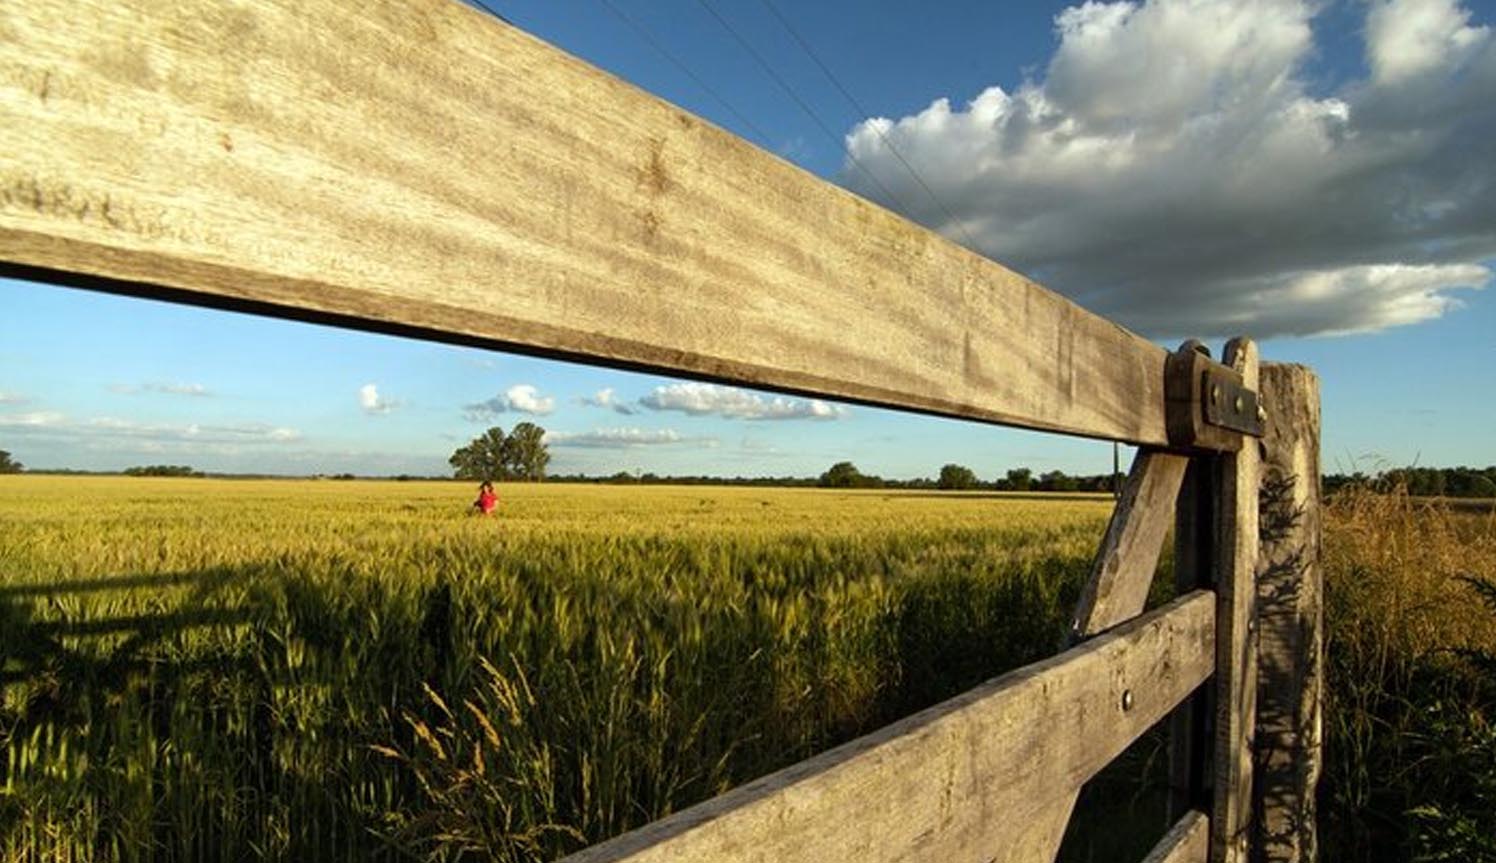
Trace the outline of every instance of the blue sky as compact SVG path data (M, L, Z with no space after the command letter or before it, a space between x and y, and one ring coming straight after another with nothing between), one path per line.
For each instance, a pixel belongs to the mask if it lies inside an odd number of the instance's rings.
M1269 359L1310 363L1323 377L1326 469L1496 463L1496 300L1488 286L1496 252L1496 4L1442 0L1143 4L819 2L692 0L487 0L514 24L827 178L901 211L1170 346L1186 335L1254 334ZM989 478L1017 465L1095 474L1110 469L1111 446L1101 443L685 383L664 378L0 280L0 446L30 466L106 469L169 461L219 471L441 473L451 450L489 425L534 420L552 431L553 471L806 475L848 458L866 470L898 477L929 475L954 460Z

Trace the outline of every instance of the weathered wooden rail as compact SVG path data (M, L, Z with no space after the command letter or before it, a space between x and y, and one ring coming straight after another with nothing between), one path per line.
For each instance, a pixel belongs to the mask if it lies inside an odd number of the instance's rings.
M1318 394L1312 373L1260 362L1250 341L1234 341L1219 364L1187 345L1173 355L1023 278L503 24L448 0L269 0L248 4L203 0L37 0L0 7L0 257L6 273L99 289L820 395L923 412L1129 442L1141 447L1075 618L1073 648L848 744L569 858L584 861L1052 860L1081 786L1151 725L1171 716L1175 823L1149 861L1310 860L1314 855L1313 798L1319 747ZM1180 598L1144 615L1144 603L1163 542L1172 528Z

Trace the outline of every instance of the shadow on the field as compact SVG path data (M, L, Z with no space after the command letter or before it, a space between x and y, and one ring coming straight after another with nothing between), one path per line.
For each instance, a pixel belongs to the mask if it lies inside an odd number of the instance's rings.
M256 617L241 598L225 601L225 589L246 577L239 569L225 567L180 573L117 576L42 584L0 585L0 687L27 685L27 712L44 709L54 721L71 713L65 705L86 695L107 698L133 686L141 673L165 666L156 659L161 646L195 629L245 625ZM155 589L173 593L159 598L163 610L154 613L84 614L83 610L108 606L95 597L83 604L76 599L82 595ZM191 673L191 663L170 662L171 675ZM222 667L225 656L211 658L212 667Z
M55 597L115 590L123 590L148 587L170 587L187 585L212 575L199 571L190 572L144 575L123 575L40 584L0 585L0 604L17 599L40 597Z
M287 592L299 588L273 576L274 563L159 574L140 574L0 587L0 750L0 780L19 790L0 804L0 821L24 813L42 832L16 834L21 848L44 849L35 859L141 859L164 860L261 859L242 850L282 842L268 859L334 859L352 832L308 829L288 834L287 821L333 822L341 804L329 775L310 768L326 747L294 728L294 710L332 690L339 657L320 662L306 640L324 637L314 626L303 633L285 614ZM151 849L148 857L109 855L115 847Z
M1167 748L1169 719L1165 718L1136 741L1097 775L1083 785L1057 857L1057 863L1104 863L1142 860L1170 827L1168 816L1168 757Z
M1079 500L1112 501L1113 497L1110 492L1013 492L995 491L987 492L953 491L930 491L902 492L888 497L900 499L929 498L953 501L984 500L1007 500L1027 502L1063 502Z
M954 571L907 581L891 623L899 644L896 653L900 672L895 683L884 691L883 717L889 722L970 689L995 676L1056 654L1059 650L1079 587L1084 561L1058 556L1035 561L1026 570L1014 572L1000 580L985 580Z

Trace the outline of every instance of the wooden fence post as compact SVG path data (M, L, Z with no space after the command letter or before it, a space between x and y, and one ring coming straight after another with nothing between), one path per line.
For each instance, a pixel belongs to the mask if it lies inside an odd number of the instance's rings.
M1216 689L1210 855L1211 863L1245 863L1248 858L1252 819L1252 744L1257 686L1256 664L1255 577L1258 537L1259 446L1249 437L1239 451L1214 456L1216 505L1214 513L1211 568L1217 596ZM1247 388L1256 390L1259 385L1258 351L1253 341L1235 338L1226 344L1223 362L1240 373Z
M1305 366L1265 363L1261 370L1260 402L1266 413L1261 484L1259 554L1257 568L1257 596L1259 621L1258 708L1254 750L1256 778L1253 795L1256 824L1253 860L1307 863L1316 859L1315 791L1321 767L1322 631L1323 576L1320 564L1320 540L1319 389L1317 377Z

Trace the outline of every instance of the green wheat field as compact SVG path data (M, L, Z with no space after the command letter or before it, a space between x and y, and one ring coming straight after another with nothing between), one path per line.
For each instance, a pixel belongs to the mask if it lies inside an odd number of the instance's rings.
M468 517L469 484L0 476L0 673L0 860L547 860L655 819L1055 652L1111 507L1108 498L787 489L502 485L498 518ZM1325 818L1346 859L1375 859L1390 835L1412 854L1429 826L1455 832L1484 792L1461 787L1435 800L1366 772L1387 746L1388 712L1424 688L1423 660L1445 668L1440 637L1481 645L1496 629L1453 576L1496 559L1496 521L1369 493L1332 509L1327 538L1332 646L1342 618L1356 629L1345 669L1332 662ZM1097 806L1081 808L1062 856L1068 860L1138 859L1162 830L1162 738L1149 734L1098 784ZM1451 677L1438 685L1442 704L1480 712L1489 692ZM1336 673L1364 683L1396 666L1410 671L1349 705ZM1144 825L1093 843L1082 834L1101 817ZM1460 725L1465 746L1489 745L1490 712ZM1362 528L1403 547L1341 541ZM1442 541L1443 571L1418 556ZM1422 615L1445 621L1436 630L1413 631ZM1430 800L1444 807L1427 817L1407 813ZM1395 831L1368 815L1379 806L1397 823ZM1159 602L1170 580L1166 561L1154 590ZM1339 589L1337 578L1354 571L1357 592ZM1383 617L1392 602L1407 605L1396 621Z

